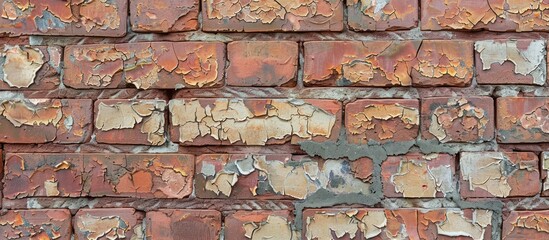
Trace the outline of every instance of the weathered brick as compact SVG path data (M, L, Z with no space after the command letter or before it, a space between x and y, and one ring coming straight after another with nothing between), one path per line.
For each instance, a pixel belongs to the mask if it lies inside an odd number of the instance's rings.
M396 0L374 1L347 0L348 22L350 28L355 31L375 31L398 30L416 28L418 21L418 12L419 8L418 4L418 0Z
M480 97L473 96L469 97L438 97L422 99L421 110L421 133L424 139L436 139L441 142L472 142L470 143L489 141L494 138L494 108L493 99L489 97Z
M544 40L520 39L518 40L489 40L477 41L475 44L475 56L477 79L478 84L519 84L544 85L546 81L546 45Z
M290 212L286 210L270 211L262 210L264 211L238 211L225 217L224 226L225 231L224 236L226 240L258 239L269 239L292 240L296 240L299 238L297 232L292 227L293 221L293 217Z
M549 5L546 1L534 0L510 1L494 0L421 0L421 26L422 30L441 30L445 29L466 30L479 30L483 29L493 31L515 31L519 32L532 31L545 31L549 30Z
M541 157L541 175L543 180L542 181L542 190L541 195L544 196L549 196L549 152L542 152Z
M124 36L126 33L126 27L128 7L126 0L100 1L102 0L81 1L73 0L69 1L49 0L33 0L29 1L7 0L3 0L0 21L0 33L6 33L16 35L22 34L31 35L58 35L81 36L105 36L109 37Z
M390 142L413 141L417 138L419 130L419 121L420 117L419 110L419 101L415 99L380 99L376 100L370 99L362 99L345 105L345 123L348 142L355 144L366 144L370 142Z
M51 46L38 46L4 45L0 52L0 73L3 73L0 77L0 89L11 90L40 90L53 89L60 85L60 67L62 52L61 47Z
M5 240L28 239L37 240L42 239L70 240L72 231L71 226L71 212L67 209L45 209L41 210L35 209L33 210L11 210L0 213L0 236Z
M95 127L96 141L100 143L123 144L157 145L161 145L166 142L165 129L165 114L166 102L163 100L142 100L105 99L95 101Z
M380 239L387 239L400 238L419 239L417 228L417 210L413 209L403 209L391 210L367 208L343 209L328 208L324 209L306 209L303 213L303 222L302 239L310 240L323 239L369 239L373 238Z
M475 209L439 209L423 210L424 209L418 211L418 229L420 239L439 239L443 240L456 239L481 239L488 240L492 239L492 218L493 212L489 210Z
M82 143L89 140L92 130L92 101L83 99L0 99L0 135L0 143L44 143L48 142L65 143Z
M66 46L64 61L65 65L64 84L71 88L88 89L123 88L129 84L140 89L147 89L151 88L162 89L197 88L215 86L221 84L225 65L225 47L223 43L215 42L146 42L142 43L104 44Z
M510 212L508 216L504 217L502 235L502 239L549 239L549 210L542 210L540 211L514 211Z
M296 82L298 58L298 45L296 42L284 41L238 41L229 43L227 47L228 57L230 64L227 70L227 84L233 86L295 86Z
M224 98L214 99L201 98L199 99L173 99L169 102L170 116L170 131L172 141L187 145L255 145L280 144L290 141L296 143L303 140L322 141L337 139L341 123L341 104L336 100L298 99L228 99Z
M462 152L460 156L460 165L461 177L460 182L461 196L466 198L479 197L506 197L533 196L540 193L541 185L541 181L539 169L539 159L534 153L526 152Z
M146 0L130 0L130 21L133 31L138 32L176 32L197 30L199 26L198 20L199 6L199 0L157 0L153 2Z
M547 122L549 118L548 109L549 111L549 98L545 97L503 97L497 99L497 120L498 142L507 143L524 143L549 142L549 130Z
M105 208L103 209L80 209L73 218L73 225L75 237L77 239L143 239L143 228L142 221L144 217L144 214L133 209L129 208Z
M147 239L163 240L180 239L192 239L215 240L219 239L221 228L221 213L213 210L187 210L165 209L147 212L146 217L146 231Z
M306 1L304 2L296 1L251 1L237 0L228 2L224 0L211 0L213 1L202 0L203 30L215 32L262 32L285 31L295 31L299 32L312 31L339 31L343 30L343 0Z
M288 154L208 154L197 157L195 183L195 192L198 198L221 198L248 199L278 199L285 198L304 199L322 189L338 194L357 193L367 195L370 191L370 180L373 170L373 163L370 159L362 158L355 161L311 159L305 156L292 156Z
M411 153L403 156L395 156L389 157L382 164L382 170L383 192L386 197L424 198L446 197L444 196L455 191L455 183L454 179L455 171L455 161L453 156L445 154L422 155L422 154Z

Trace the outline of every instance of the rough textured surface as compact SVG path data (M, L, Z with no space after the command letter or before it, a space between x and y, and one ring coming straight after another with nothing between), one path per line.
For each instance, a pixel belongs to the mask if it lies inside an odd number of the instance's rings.
M418 228L419 236L423 239L455 239L456 237L466 239L491 239L492 220L493 212L488 210L474 209L435 209L431 210L418 210Z
M17 210L7 211L0 214L0 230L2 239L10 240L21 239L50 239L69 240L72 232L71 223L70 219L71 215L70 211L65 209L51 210Z
M180 239L194 239L215 240L219 239L221 228L221 215L219 212L211 210L188 210L166 209L148 212L146 216L146 235L147 239L157 239L161 240Z
M176 32L197 30L199 26L198 20L199 10L199 0L164 0L151 2L146 0L129 0L130 8L130 21L133 31L140 32Z
M257 239L269 239L292 240L300 239L298 234L292 227L293 218L289 211L238 211L232 214L231 214L225 218L225 228L226 230L224 236L226 240Z
M545 210L546 211L512 211L505 219L503 223L503 228L502 233L503 239L543 239L549 237L549 231L548 227L549 217L549 211Z
M537 98L523 97L506 97L497 99L497 117L498 141L506 143L549 142L549 129L547 129L548 109L549 105L548 104L549 98L541 97Z
M77 239L95 240L112 239L143 239L142 219L144 218L143 214L132 209L125 208L111 209L105 208L107 209L80 209L73 218L74 234Z
M7 90L34 90L53 89L60 85L60 80L62 48L53 46L34 46L12 45L5 45L0 52L0 89Z
M419 2L416 0L383 0L379 1L373 0L347 0L348 24L351 29L357 31L378 31L395 30L410 29L417 26L419 14L418 13L418 6Z

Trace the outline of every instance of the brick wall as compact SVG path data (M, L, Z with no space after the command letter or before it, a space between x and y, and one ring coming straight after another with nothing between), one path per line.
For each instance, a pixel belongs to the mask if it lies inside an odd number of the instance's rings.
M0 0L0 127L1 185L0 239L284 239L549 239L549 90L547 82L547 41L549 34L549 0L317 0L293 1L252 0Z

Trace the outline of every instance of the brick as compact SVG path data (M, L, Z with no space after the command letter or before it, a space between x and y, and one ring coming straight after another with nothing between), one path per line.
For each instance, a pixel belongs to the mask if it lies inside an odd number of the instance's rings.
M71 226L71 212L67 209L36 209L32 210L12 210L0 212L0 235L4 240L27 239L47 239L70 240L72 231Z
M549 11L549 4L544 1L535 0L517 1L483 0L421 0L421 30L479 30L502 31L515 31L519 32L534 31L545 31L549 30L549 20L546 16Z
M298 233L292 229L293 217L288 210L268 211L260 210L262 211L238 211L225 217L225 228L224 236L226 240L260 239L270 239L291 240L298 239Z
M230 64L227 70L227 84L233 86L295 86L296 82L298 59L298 46L297 42L281 41L238 41L229 43L227 47L228 57Z
M362 99L345 105L345 123L348 142L355 144L367 144L372 141L385 143L390 141L394 142L413 141L417 138L419 130L419 121L420 117L419 110L419 101L415 99L381 99L377 100L371 99Z
M348 22L350 28L355 31L377 31L398 30L409 29L417 27L418 19L418 10L419 8L417 0L401 0L371 1L347 0Z
M549 220L549 210L545 210L541 211L511 211L508 216L504 217L502 235L502 239L545 239L549 238L549 228L547 224Z
M192 239L215 240L219 239L221 228L221 213L213 210L187 210L165 209L147 212L146 217L146 231L147 239L163 240L180 239Z
M310 140L319 142L337 139L341 123L341 104L335 100L287 99L234 99L220 98L216 99L200 98L198 99L173 99L169 102L170 118L170 131L172 141L187 145L201 146L206 145L255 145L278 144L287 143L290 139L293 144L306 140Z
M542 185L542 189L541 196L549 196L549 152L542 152L541 155L541 165Z
M549 130L546 123L548 119L548 108L549 98L545 97L503 97L497 99L497 122L498 142L505 143L526 143L549 142Z
M221 84L225 65L225 47L223 43L215 42L144 42L142 43L102 44L66 46L65 51L65 67L64 84L71 88L84 89L98 89L125 88L128 84L140 89L170 89L212 87Z
M36 46L14 45L4 45L0 52L0 71L2 74L0 77L0 89L5 90L37 90L56 89L60 84L60 79L62 48L54 46Z
M197 30L199 26L198 20L199 6L199 0L163 0L152 2L145 0L130 0L130 21L133 31L138 32L177 32Z
M424 210L422 209L418 211L418 229L420 239L439 239L443 240L456 239L481 239L488 240L492 239L492 218L493 212L489 210L475 209L438 209Z
M421 133L424 138L429 140L435 139L442 143L451 142L465 142L476 143L493 140L494 136L494 108L493 99L489 97L438 97L422 99L421 110Z
M392 156L382 163L382 170L381 174L382 178L384 196L389 197L422 198L428 198L443 197L455 191L455 161L453 156L445 154L440 154L426 155L414 153L410 153L403 156Z
M391 210L368 208L340 209L329 208L324 209L306 209L303 213L303 222L302 239L306 240L327 239L367 239L374 238L378 239L395 238L400 238L419 239L417 229L417 210L413 209L403 209Z
M143 239L143 232L142 219L144 218L144 214L133 209L129 208L106 208L102 209L80 209L73 218L73 223L75 239Z
M460 156L460 163L461 177L460 182L461 188L461 196L466 198L481 197L498 197L502 198L507 197L532 196L540 193L541 185L539 167L539 159L534 153L526 152L462 152Z
M6 33L14 35L24 34L27 35L55 35L78 36L98 36L115 37L124 36L126 32L126 27L128 7L126 0L122 0L102 1L98 0L88 1L65 1L51 0L29 1L3 0L0 21L0 33Z
M0 135L0 143L45 143L49 142L62 143L82 143L89 140L92 130L91 120L92 118L92 101L85 99L13 99L0 99Z
M304 199L322 189L337 194L347 194L354 193L366 195L370 193L370 179L373 172L373 163L370 159L362 158L355 161L337 160L322 160L299 155L293 156L286 154L206 154L197 157L195 183L195 192L197 197L202 198L258 199Z
M546 45L545 40L520 39L518 40L489 40L477 41L475 44L475 57L477 77L476 79L479 84L515 84L544 85L546 81Z
M212 32L273 32L277 31L290 32L325 31L343 31L343 1L339 0L311 1L300 2L292 1L275 2L273 1L251 1L237 0L229 2L222 0L214 0L210 1L202 0L203 31Z
M108 99L103 100L97 100L95 103L95 119L96 141L100 143L121 144L156 145L161 145L166 142L165 129L165 114L166 102L163 100L146 100L142 99L138 100Z

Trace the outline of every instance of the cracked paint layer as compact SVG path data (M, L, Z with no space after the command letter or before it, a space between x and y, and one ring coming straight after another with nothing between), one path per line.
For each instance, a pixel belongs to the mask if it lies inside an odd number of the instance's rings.
M0 143L45 143L49 142L62 143L82 143L89 139L91 132L91 100L69 99L0 99L0 134Z
M67 240L71 240L71 212L67 209L46 209L44 210L35 209L31 210L11 210L0 213L0 236L5 240L28 239L37 240L46 239Z
M549 98L545 97L502 97L497 99L497 122L498 142L505 143L526 143L549 142L549 113Z
M305 199L319 190L323 189L337 194L356 193L367 195L371 185L370 180L373 170L373 163L370 159L362 158L355 161L312 159L306 156L283 154L207 154L197 157L195 183L195 193L200 198L221 198L242 199Z
M345 122L348 141L353 144L366 144L371 141L380 142L387 142L392 141L396 142L403 141L412 141L417 138L419 130L419 121L420 117L419 110L419 101L415 99L385 99L381 100L365 99L346 104L345 109Z
M504 217L502 235L502 239L547 239L549 236L549 210L541 210L539 211L511 211L508 216Z
M141 228L142 220L144 218L144 214L130 208L118 208L114 209L105 208L101 209L80 209L72 219L75 237L76 239L89 240L112 239L143 239L138 236L139 231L137 229Z
M442 143L451 142L463 142L476 143L493 140L494 135L494 112L493 99L489 97L478 97L473 96L469 97L438 97L422 99L421 114L421 132L424 139L435 139Z
M81 45L72 45L65 48L65 67L64 84L71 88L86 89L125 88L128 84L140 89L172 89L209 87L221 85L225 66L225 47L223 43L217 42L144 42L142 43L105 44Z
M384 196L389 197L420 198L428 198L443 197L455 191L455 184L454 180L455 170L455 160L453 156L445 154L436 154L426 155L411 153L403 156L388 157L382 164L382 170L381 174L383 183L383 188Z
M355 31L377 31L398 30L411 29L416 27L418 22L418 10L419 8L417 0L347 0L348 22L350 28Z
M159 209L161 210L150 211L146 213L146 239L164 240L181 239L194 239L215 240L219 239L221 228L221 213L214 210L198 210L176 209Z
M99 100L95 102L95 119L96 141L100 143L125 144L162 145L166 142L165 129L165 114L166 102L163 100L125 100L110 99L106 100Z
M294 1L277 1L273 0L259 1L254 1L234 0L230 1L220 0L202 0L203 31L211 32L265 32L282 31L286 32L291 31L299 32L314 31L343 31L343 1L339 0L316 0Z
M237 239L249 239L254 240L269 239L292 240L299 240L299 234L292 228L293 218L290 212L286 210L271 211L263 210L257 210L255 211L238 211L227 216L224 221L225 225L224 237L228 240Z
M296 84L299 49L297 42L283 41L238 41L229 43L227 47L229 65L227 72L226 80L228 85L233 86L295 86Z
M304 140L320 141L333 140L337 139L341 121L341 104L334 100L298 99L228 99L224 98L212 99L203 98L197 99L172 99L169 103L171 140L186 145L261 145L286 143L290 140L294 144Z
M503 198L508 197L529 196L533 196L540 193L541 186L540 175L538 168L539 160L536 154L529 152L462 152L460 156L460 165L461 177L460 181L461 187L461 196L468 198L471 197L499 197Z
M542 152L540 162L541 160L541 164L542 183L543 181L541 196L549 196L549 152Z
M420 239L447 239L464 238L476 240L488 240L492 239L492 218L493 212L489 210L475 209L440 209L424 210L422 209L418 211L418 230Z
M88 36L99 36L118 37L126 35L126 23L128 8L126 0L89 0L85 1L79 0L60 1L56 0L33 0L29 1L13 0L5 0L1 2L0 11L0 32L15 35L55 35Z
M199 10L199 0L163 0L152 2L145 0L132 0L130 3L130 21L133 31L138 32L177 32L197 30L199 26L198 20Z
M421 0L421 30L486 30L503 32L508 31L524 32L531 31L547 31L549 24L549 5L546 1L534 0L430 0Z
M519 84L544 85L546 81L546 74L547 70L546 59L546 45L545 40L519 39L521 40L489 40L477 41L475 44L475 50L477 77L478 84Z
M369 239L373 238L380 239L419 239L417 229L417 210L413 209L403 209L391 210L367 208L359 208L357 209L306 209L303 213L303 226L302 239L311 240L348 239Z

